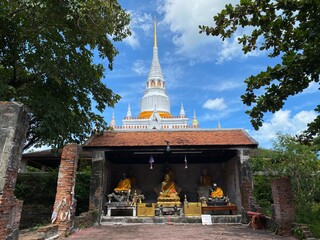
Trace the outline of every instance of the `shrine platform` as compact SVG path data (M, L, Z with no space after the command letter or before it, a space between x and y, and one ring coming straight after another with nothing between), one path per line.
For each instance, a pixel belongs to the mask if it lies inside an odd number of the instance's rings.
M101 225L106 225L129 224L202 224L202 220L201 216L181 216L168 215L164 216L144 217L122 216L102 216L100 221ZM212 224L241 224L241 214L235 215L211 215Z

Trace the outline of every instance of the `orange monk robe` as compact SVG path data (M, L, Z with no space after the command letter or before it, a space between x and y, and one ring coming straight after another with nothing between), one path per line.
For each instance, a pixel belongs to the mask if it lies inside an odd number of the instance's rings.
M127 191L131 189L131 182L130 178L125 178L124 180L120 181L118 185L114 190L115 191Z
M210 195L211 195L211 198L222 198L224 196L223 191L220 187L218 187L213 191L212 191Z
M165 182L162 184L161 195L163 196L167 196L176 195L177 193L174 182L172 181L168 181L170 182Z

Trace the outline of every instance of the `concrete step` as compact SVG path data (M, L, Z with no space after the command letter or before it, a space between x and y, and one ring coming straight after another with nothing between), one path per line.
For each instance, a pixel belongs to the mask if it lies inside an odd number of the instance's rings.
M121 216L110 216L112 217L104 216L101 219L101 225L126 224L202 224L202 220L201 216L178 216L166 215L168 216L143 217ZM241 222L241 215L211 215L212 224L240 224Z
M298 223L300 224L295 224L295 227L299 227L302 231L304 235L307 240L312 240L316 239L311 232L308 225L306 224L302 224Z

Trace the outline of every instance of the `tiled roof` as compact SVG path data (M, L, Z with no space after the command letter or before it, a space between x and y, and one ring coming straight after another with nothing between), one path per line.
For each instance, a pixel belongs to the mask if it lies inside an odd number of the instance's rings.
M196 130L175 130L167 131L169 130L130 131L107 131L100 135L93 136L85 145L85 147L120 147L125 146L129 147L150 146L162 146L167 145L165 141L169 141L170 146L240 146L257 147L257 142L242 129L220 129L208 130L198 129Z

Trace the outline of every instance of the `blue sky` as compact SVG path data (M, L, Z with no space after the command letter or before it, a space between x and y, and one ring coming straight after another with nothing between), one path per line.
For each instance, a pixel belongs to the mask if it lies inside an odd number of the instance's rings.
M144 90L152 59L153 37L153 18L157 17L157 31L159 58L171 103L171 113L175 116L179 115L181 103L183 103L187 116L190 120L190 125L195 110L201 128L217 128L219 121L222 128L243 128L258 141L260 147L268 148L272 147L271 140L278 133L296 134L306 128L306 124L315 118L317 114L312 110L319 102L319 92L316 84L312 85L302 94L289 98L282 110L274 114L265 114L265 121L260 131L255 131L251 125L249 116L244 113L248 108L242 102L240 97L244 92L246 87L244 80L251 75L255 75L265 69L268 65L272 66L280 61L276 59L269 59L266 52L256 52L245 55L241 52L241 47L237 42L236 37L223 42L220 38L199 34L198 25L213 25L212 16L221 11L225 4L230 3L235 4L239 1L209 0L186 1L182 0L160 0L156 1L130 0L119 1L123 8L130 12L132 19L131 25L132 35L122 42L115 44L119 51L114 63L114 69L111 71L107 69L107 60L95 60L104 64L106 69L104 83L122 97L113 109L108 107L103 114L105 120L109 123L114 112L117 125L121 125L130 103L133 116L138 116L140 109L140 103ZM249 31L249 29L241 29L236 33L240 35Z

